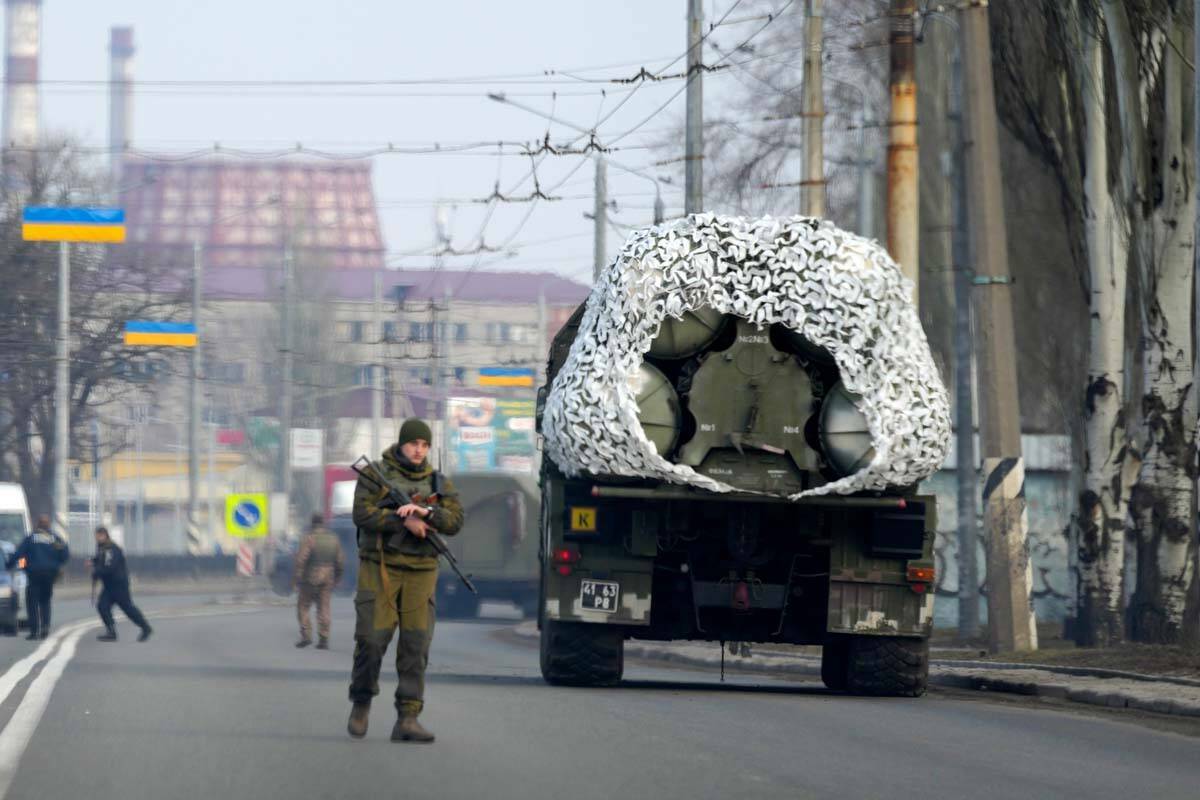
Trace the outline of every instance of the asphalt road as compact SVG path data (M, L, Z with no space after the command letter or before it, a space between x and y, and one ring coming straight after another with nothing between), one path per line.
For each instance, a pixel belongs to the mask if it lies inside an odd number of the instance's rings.
M625 686L603 690L553 688L540 681L534 648L502 635L509 622L440 622L431 661L425 722L440 737L434 746L391 744L393 673L385 679L366 740L353 741L345 733L351 638L350 603L336 600L332 651L295 650L293 614L288 608L207 606L182 598L146 598L145 611L176 614L158 621L156 637L137 645L127 622L120 644L98 644L95 629L70 634L0 700L0 800L88 797L92 800L152 798L452 798L523 799L887 797L1052 798L1195 798L1200 777L1200 740L1109 719L938 695L915 700L853 698L829 693L818 686L737 676L722 686L714 673L628 664ZM24 640L0 639L0 697L6 681L36 648ZM60 604L59 621L90 616L85 602Z

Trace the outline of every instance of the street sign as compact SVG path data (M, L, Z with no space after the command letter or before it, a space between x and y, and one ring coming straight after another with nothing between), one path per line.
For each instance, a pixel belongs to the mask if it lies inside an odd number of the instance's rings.
M31 241L121 243L125 241L125 209L114 208L25 206L23 216L23 240Z
M197 347L198 337L195 324L151 321L128 321L125 326L124 343L131 346Z
M293 469L301 470L310 469L320 469L324 466L323 461L323 431L319 429L308 429L292 428L291 433L291 465Z
M482 386L519 387L532 387L534 383L534 370L529 368L484 367L479 370L478 384Z
M268 496L264 493L244 493L226 495L225 521L227 534L237 538L260 538L268 535Z

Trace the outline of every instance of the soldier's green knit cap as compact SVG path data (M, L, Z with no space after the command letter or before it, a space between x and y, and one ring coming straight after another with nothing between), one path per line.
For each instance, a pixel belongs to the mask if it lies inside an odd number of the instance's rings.
M428 443L432 442L432 432L430 426L424 421L418 418L409 418L402 424L398 440L401 445L411 442L417 439L422 439Z

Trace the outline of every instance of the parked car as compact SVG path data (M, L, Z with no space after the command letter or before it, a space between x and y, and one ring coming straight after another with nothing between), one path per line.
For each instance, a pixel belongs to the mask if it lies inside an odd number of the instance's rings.
M31 528L31 521L24 491L18 483L0 483L0 632L15 636L20 624L21 598L24 592L26 580L23 570L18 566L10 570L2 567L10 555L14 552Z

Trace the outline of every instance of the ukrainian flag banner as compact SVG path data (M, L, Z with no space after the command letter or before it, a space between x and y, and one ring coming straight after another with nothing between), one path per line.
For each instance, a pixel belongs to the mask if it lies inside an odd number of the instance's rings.
M23 240L28 241L89 242L96 243L121 243L125 241L125 211L119 208L57 207L26 206L23 215Z
M514 387L532 387L534 383L534 370L526 368L483 367L479 371L478 385L483 386Z
M154 346L197 347L198 338L195 323L182 323L143 321L131 321L126 323L124 335L124 344L136 346Z

